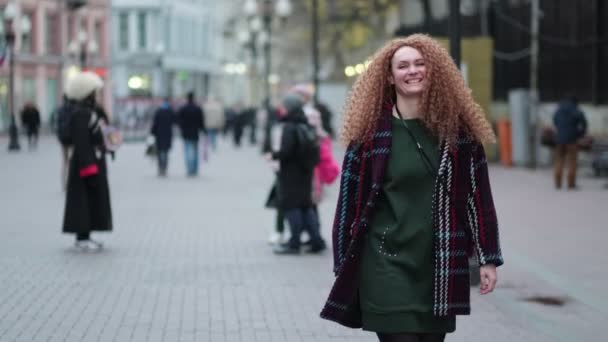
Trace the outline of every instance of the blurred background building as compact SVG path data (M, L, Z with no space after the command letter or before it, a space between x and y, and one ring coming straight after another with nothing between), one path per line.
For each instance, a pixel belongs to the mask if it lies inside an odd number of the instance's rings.
M266 98L277 104L283 91L296 83L307 82L316 85L318 99L334 110L334 125L339 126L341 110L347 93L357 76L363 72L372 53L389 39L417 32L428 33L448 44L450 8L449 0L224 0L0 0L5 25L7 4L13 3L18 10L12 16L15 41L14 94L16 111L30 99L40 108L45 122L59 100L66 76L83 67L96 71L106 79L104 102L121 126L143 131L147 117L161 97L168 96L179 101L187 91L194 90L200 100L212 92L227 104L242 103L247 106L261 106ZM557 102L567 94L578 96L587 115L591 134L608 135L608 26L603 19L608 17L608 4L602 0L460 0L459 12L462 35L462 71L476 98L495 122L516 119L525 126L513 127L512 144L525 143L537 127L548 124ZM10 121L7 105L10 91L8 79L10 63L4 62L0 70L0 129L5 132ZM538 94L538 100L530 101L529 89ZM547 150L538 155L546 162L549 157ZM1 51L6 51L4 38ZM5 39L6 28L1 27Z
M218 78L221 69L219 64L222 34L221 19L223 15L221 2L210 0L112 0L112 48L114 52L112 60L115 82L114 95L118 98L133 96L161 97L165 96L183 98L188 91L192 90L200 96L204 96L211 90Z
M108 34L108 17L110 0L89 0L86 6L79 7L80 1L64 0L0 0L4 25L0 26L3 38L0 47L6 57L6 35L10 27L15 35L13 55L14 61L14 87L10 90L9 77L10 61L4 57L0 73L0 126L3 130L7 129L10 119L8 108L9 96L12 90L14 101L14 108L17 113L25 102L32 101L40 110L43 124L47 124L53 111L61 99L63 85L68 75L83 67L93 70L103 77L107 83L111 85L111 78L108 72L110 52ZM102 100L107 108L111 106L111 87L106 87ZM7 14L7 6L16 12ZM12 20L12 25L7 25L7 19Z
M460 0L459 12L462 44L461 69L477 100L485 109L493 123L514 118L524 126L513 128L512 143L524 146L515 150L522 151L528 150L531 131L551 123L551 117L558 101L569 94L579 98L589 121L590 134L608 136L608 28L602 19L608 17L608 4L602 0L576 1L561 0L549 1L527 0ZM365 66L372 53L389 39L417 32L427 33L443 41L447 48L450 35L449 24L450 4L448 0L318 0L293 3L293 11L301 15L289 17L288 24L281 34L281 54L276 62L280 67L281 80L311 80L316 73L319 79L319 98L328 102L339 112L346 93L358 75L365 71ZM316 42L312 42L311 26L314 4L316 4L320 34ZM549 149L539 149L537 153L540 164L547 164L550 159ZM312 53L314 44L319 48L320 62L315 70ZM516 158L520 165L527 164L531 153L524 153ZM528 94L531 87L538 93L538 102L533 104ZM534 11L534 3L539 5L538 11ZM536 25L539 33L532 32Z
M114 80L113 94L117 123L136 135L141 135L146 128L147 122L161 98L166 97L179 100L184 99L187 92L194 91L199 101L220 86L221 72L220 57L221 53L222 33L223 2L208 0L112 0L112 72Z

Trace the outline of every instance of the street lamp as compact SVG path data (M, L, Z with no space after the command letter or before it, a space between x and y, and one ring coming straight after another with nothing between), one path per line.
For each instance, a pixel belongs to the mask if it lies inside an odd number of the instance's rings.
M244 11L248 18L248 31L242 32L239 36L242 42L251 48L254 65L257 57L257 43L262 45L264 53L264 84L265 96L264 102L269 110L271 101L270 80L272 60L271 61L272 38L272 26L275 15L279 17L282 24L291 13L291 4L289 0L263 0L259 1L253 0L246 0L244 7Z
M83 70L86 68L87 60L88 55L96 55L99 49L97 42L93 39L89 40L88 33L84 30L80 30L77 34L76 40L73 40L69 43L68 48L71 55L78 56L81 70Z
M312 53L313 71L313 75L312 79L314 88L313 101L315 105L318 103L319 81L319 47L318 43L319 39L319 27L318 4L318 0L312 0L311 23L312 33Z
M18 139L18 133L16 123L14 100L14 49L15 39L14 22L18 15L19 10L16 4L11 1L6 6L4 10L4 37L7 50L8 48L9 68L9 87L8 91L9 95L9 108L10 120L9 133L10 139L8 147L9 151L16 151L20 150L20 147ZM20 31L23 35L29 34L31 27L31 23L27 17L22 17L20 24L21 24Z

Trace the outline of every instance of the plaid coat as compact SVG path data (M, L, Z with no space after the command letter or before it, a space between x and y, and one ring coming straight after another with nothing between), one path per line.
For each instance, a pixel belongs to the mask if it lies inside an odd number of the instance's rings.
M470 313L470 299L468 258L473 252L477 255L480 265L493 264L499 267L503 262L500 247L496 215L489 182L487 165L483 145L464 134L453 144L442 143L438 173L435 183L433 199L434 251L434 304L433 311L435 316L461 315ZM361 327L361 316L358 299L359 269L364 241L382 185L392 148L391 116L389 109L381 119L371 142L349 145L343 163L339 196L333 227L334 270L336 279L328 299L321 313L321 317L355 329Z

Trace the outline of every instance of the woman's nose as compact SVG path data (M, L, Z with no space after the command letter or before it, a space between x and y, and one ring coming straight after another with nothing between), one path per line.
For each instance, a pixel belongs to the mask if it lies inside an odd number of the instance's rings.
M416 66L411 66L409 67L408 67L406 71L408 75L409 74L413 74L417 73L417 69Z

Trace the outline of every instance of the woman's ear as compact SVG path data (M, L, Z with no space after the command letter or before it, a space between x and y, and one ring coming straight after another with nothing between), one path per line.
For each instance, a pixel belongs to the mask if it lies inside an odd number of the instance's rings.
M392 74L388 76L388 80L391 85L394 85L395 84L393 75Z

